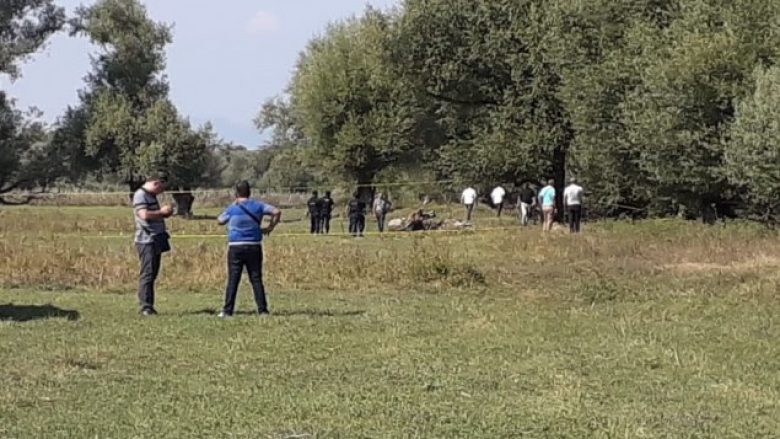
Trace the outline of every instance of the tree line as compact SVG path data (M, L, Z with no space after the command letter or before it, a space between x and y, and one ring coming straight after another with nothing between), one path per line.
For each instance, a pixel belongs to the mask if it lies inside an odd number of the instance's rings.
M70 108L51 129L31 121L0 94L0 192L23 188L45 188L59 182L101 177L135 187L148 168L164 168L171 172L174 187L184 190L246 179L267 187L311 186L341 182L369 187L372 183L410 178L451 181L450 192L475 184L485 193L493 187L553 178L559 188L573 175L586 187L592 211L609 217L628 211L655 216L679 215L697 219L732 215L774 222L780 210L780 148L775 141L780 133L780 69L776 62L780 45L780 2L769 0L407 0L391 11L368 8L363 14L331 25L304 48L288 86L281 96L263 103L255 124L271 134L267 149L252 152L220 141L209 126L194 128L169 101L163 49L172 41L171 29L150 19L138 0L101 0L68 19L52 0L23 0L1 5L0 72L17 76L19 62L38 49L50 34L61 29L88 37L99 48L76 107Z
M630 208L651 215L682 215L695 218L740 215L769 220L777 216L780 191L779 102L780 2L769 0L405 0L397 10L385 12L369 9L362 16L333 25L311 42L302 55L284 103L292 114L295 135L305 140L301 155L311 154L358 183L370 183L381 175L422 165L433 177L478 185L487 192L492 186L553 178L560 189L568 176L576 176L588 190L593 209L610 216Z

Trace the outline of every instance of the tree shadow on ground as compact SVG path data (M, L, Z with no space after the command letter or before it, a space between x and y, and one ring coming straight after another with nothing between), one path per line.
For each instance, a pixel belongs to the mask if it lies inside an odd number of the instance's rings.
M81 317L78 311L70 310L65 310L49 305L37 306L39 305L23 305L5 304L0 306L0 321L24 322L54 318L63 318L73 322Z
M360 316L366 313L364 310L355 310L345 311L327 310L305 309L299 310L282 310L276 311L272 310L271 317L292 317L297 316L320 317L343 317ZM210 315L215 316L219 314L219 311L214 309L204 309L186 313L183 315ZM238 311L233 314L236 316L253 316L257 313L250 311Z

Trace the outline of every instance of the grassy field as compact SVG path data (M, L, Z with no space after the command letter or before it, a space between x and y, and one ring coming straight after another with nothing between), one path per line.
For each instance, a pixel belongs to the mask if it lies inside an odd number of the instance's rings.
M264 320L247 314L225 322L216 318L225 282L224 239L207 236L225 232L211 220L172 221L175 251L165 258L159 291L159 318L144 320L137 316L134 291L137 262L128 235L132 222L127 208L32 208L0 209L0 438L79 437L113 438L204 437L267 438L417 437L424 438L780 438L780 328L775 321L780 312L780 235L739 222L710 228L685 222L605 223L588 226L585 236L543 235L536 229L516 229L512 220L495 221L482 212L475 233L371 236L363 240L301 236L305 222L289 221L266 243L268 289L273 316ZM244 283L239 299L242 311L252 310L249 287ZM302 212L285 212L288 220L300 219Z

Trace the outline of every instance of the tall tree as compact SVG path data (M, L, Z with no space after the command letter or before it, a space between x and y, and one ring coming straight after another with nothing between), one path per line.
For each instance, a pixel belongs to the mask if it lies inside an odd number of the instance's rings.
M291 88L291 102L295 120L299 124L306 139L322 159L324 167L336 170L338 176L365 186L370 185L381 170L394 163L409 160L409 155L416 152L413 134L417 123L413 101L389 62L389 47L395 27L393 17L369 8L363 17L331 26L324 36L311 43L299 62Z
M55 135L55 145L63 156L73 157L70 176L78 177L88 170L100 176L111 176L127 184L132 192L141 185L145 174L153 170L163 170L168 173L172 188L186 193L175 194L179 214L190 215L193 196L187 191L201 184L208 168L214 137L209 128L196 132L187 121L180 116L168 97L169 85L163 73L166 65L165 48L173 41L170 26L150 20L146 8L137 0L100 0L92 6L79 8L71 23L72 33L87 36L100 50L92 59L92 71L86 78L86 89L81 92L81 106L68 110Z
M698 217L714 218L713 205L724 210L733 199L735 191L722 171L724 155L723 145L735 116L735 104L752 89L754 67L770 62L777 55L780 11L780 5L770 0L738 0L727 2L712 0L687 0L680 2L679 16L674 19L655 42L644 40L642 45L646 57L652 60L640 73L641 85L627 97L625 104L625 118L631 143L641 150L641 165L651 176L661 196L685 207Z
M2 90L0 90L0 204L11 202L1 195L19 189L31 189L49 185L57 176L51 167L53 155L48 152L48 138L41 124L30 120L14 108L13 104ZM20 77L19 64L42 46L50 35L60 29L64 21L64 13L62 9L54 5L53 0L16 0L0 2L0 75L7 74L13 79Z
M0 74L7 74L14 78L20 76L19 63L40 49L50 35L59 30L64 23L65 16L62 8L55 5L54 0L11 0L0 3Z
M404 74L417 86L419 91L436 102L434 112L447 135L448 143L441 149L439 164L450 176L467 184L479 183L484 194L495 183L511 184L527 180L539 181L553 176L559 189L564 185L566 158L573 134L566 109L558 95L562 82L560 62L550 50L550 30L554 24L545 2L533 0L516 1L510 0L406 0L398 49Z
M757 68L755 73L756 85L754 93L748 96L738 105L736 119L731 128L724 152L725 158L724 170L730 181L737 186L746 190L749 210L768 221L777 221L780 217L780 145L778 141L780 137L780 67L775 66L767 69Z

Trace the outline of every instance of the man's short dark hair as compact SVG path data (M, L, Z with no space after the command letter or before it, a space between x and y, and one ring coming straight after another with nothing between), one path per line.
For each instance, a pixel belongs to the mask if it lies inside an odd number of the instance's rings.
M147 183L150 182L159 181L164 183L167 182L167 176L164 172L160 171L155 171L147 174L145 180Z
M249 182L245 181L240 181L242 182L237 183L235 187L236 196L242 198L249 198L251 194L251 188Z
M316 197L318 196L318 190L317 192L316 190L312 192L312 194L315 198Z
M326 191L325 194L325 196L330 197L331 195L331 191Z

